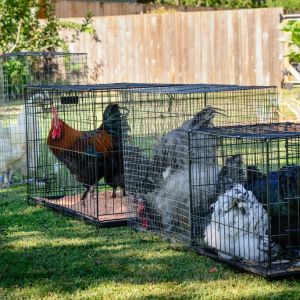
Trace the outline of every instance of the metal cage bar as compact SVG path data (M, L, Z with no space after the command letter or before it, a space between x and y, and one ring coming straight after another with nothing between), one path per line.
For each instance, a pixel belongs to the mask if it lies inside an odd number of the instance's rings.
M85 53L44 52L18 52L13 53L4 54L0 56L0 129L0 175L1 180L0 185L9 186L11 181L15 183L22 183L23 179L26 174L26 160L25 119L25 98L28 84L50 84L54 85L87 83L87 57Z
M205 202L203 206L209 207L208 211L194 210L192 219L201 230L194 240L194 249L199 252L262 275L272 277L287 275L299 272L300 222L300 154L299 150L300 130L300 125L291 123L275 123L273 124L263 124L239 126L229 126L214 128L205 128L191 132L191 144L198 145L202 153L211 153L210 142L214 140L215 163L211 164L208 158L195 157L197 172L191 172L192 192L192 204L194 208L199 201ZM219 169L217 176L213 177L213 190L210 189L209 172L213 165ZM208 198L203 196L209 189L211 193ZM204 173L204 180L200 180L198 175Z
M118 83L114 84L84 85L28 85L26 104L28 159L28 199L74 216L102 226L111 226L124 225L128 218L128 203L127 198L124 194L123 164L122 135L119 128L115 128L116 121L120 127L124 116L127 112L120 103L120 92L127 89L138 88L147 88L151 87L162 88L165 84ZM55 144L51 134L54 115L53 107L57 110L59 118L66 124L63 128L67 133ZM109 113L108 108L115 109L118 107L118 112ZM120 192L113 192L116 187L120 188ZM84 195L88 196L83 201Z
M131 129L130 134L123 141L125 183L129 204L130 226L136 229L157 232L173 241L177 241L192 247L195 251L223 259L236 266L267 276L278 276L289 273L291 263L284 265L284 258L273 259L273 252L279 243L274 242L274 237L283 242L293 234L281 233L279 227L270 235L263 233L259 243L266 243L269 248L266 253L260 249L247 254L244 247L230 252L226 247L218 249L205 243L204 234L210 220L214 203L225 193L239 183L242 189L247 181L247 168L239 167L242 163L255 166L265 175L268 183L268 175L278 171L286 165L297 164L298 158L297 138L300 127L289 123L278 123L278 103L276 87L254 87L194 85L125 90L121 92L122 105L129 110L126 121ZM261 204L258 196L255 205L264 211L268 225L270 211L274 205L267 202ZM232 225L231 230L246 234L244 229ZM231 173L236 179L228 178L222 182L221 177ZM290 217L288 220L278 217L279 223L292 222ZM288 210L289 201L283 201L286 210ZM287 252L292 256L294 250L288 248ZM258 233L249 231L253 238ZM273 226L265 226L267 232ZM260 174L255 169L253 174ZM232 136L228 137L228 131ZM228 165L231 161L233 166Z

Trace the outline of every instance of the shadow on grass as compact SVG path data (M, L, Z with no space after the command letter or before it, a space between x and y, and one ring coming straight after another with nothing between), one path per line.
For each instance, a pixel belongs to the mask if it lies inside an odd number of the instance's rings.
M141 284L149 283L198 281L204 282L214 280L223 279L233 275L233 271L207 258L198 255L190 251L164 243L160 238L147 234L137 233L127 228L97 229L93 226L60 215L39 207L28 206L25 201L2 199L0 203L0 240L0 288L9 289L41 285L45 291L56 291L61 293L82 290L99 283L118 283ZM216 271L210 272L213 267Z

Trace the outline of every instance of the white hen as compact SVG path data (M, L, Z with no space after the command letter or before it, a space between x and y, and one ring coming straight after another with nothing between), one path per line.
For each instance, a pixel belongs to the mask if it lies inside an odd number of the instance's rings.
M218 250L219 256L225 259L230 259L237 256L248 260L263 262L268 259L269 238L267 233L268 227L268 216L266 211L261 204L256 198L251 191L246 190L242 185L238 184L231 189L226 191L223 195L220 195L215 203L211 205L213 212L211 216L211 220L204 232L206 244ZM278 251L278 246L270 242L271 255L275 256Z
M0 171L4 176L3 187L9 187L13 172L17 170L22 176L26 176L27 172L27 157L26 153L27 149L26 138L26 118L25 105L21 110L15 124L5 127L0 124ZM27 125L28 125L27 138L31 141L39 139L40 135L40 131L38 117L36 113L40 108L40 103L37 107L34 103L38 103L47 96L44 94L35 94L27 103L27 111L29 118ZM30 167L33 168L37 165L37 159L39 151L37 144L33 145L33 142L28 143L28 153L30 157Z

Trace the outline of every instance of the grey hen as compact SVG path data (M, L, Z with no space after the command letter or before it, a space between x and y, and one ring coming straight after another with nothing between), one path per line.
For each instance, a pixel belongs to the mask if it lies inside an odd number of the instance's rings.
M182 126L168 133L162 137L159 143L154 146L154 153L152 165L149 170L153 173L147 177L148 182L153 182L152 192L147 194L146 201L147 206L152 207L158 217L160 224L160 228L164 228L167 232L176 231L187 232L190 228L190 190L191 184L201 187L192 190L193 204L193 209L202 214L207 210L215 194L218 180L219 167L216 161L216 154L218 143L217 139L203 134L200 130L192 133L189 141L188 138L188 132L192 129L199 129L213 126L212 121L216 114L222 114L220 111L212 107L206 107L189 120L183 123ZM192 164L189 164L189 158L193 158ZM152 176L152 180L148 178Z
M171 173L188 165L189 156L188 153L189 149L188 140L188 132L192 129L207 128L205 127L213 126L212 119L218 114L222 114L219 109L208 106L199 112L191 119L185 122L179 127L163 136L154 147L153 152L153 159L151 171L152 174L149 174L148 179L153 182L154 186L157 187L157 183L171 175ZM199 151L203 145L204 139L200 138L194 140L191 148L194 153L190 153L192 157L199 156ZM205 145L205 146L207 150L207 145Z

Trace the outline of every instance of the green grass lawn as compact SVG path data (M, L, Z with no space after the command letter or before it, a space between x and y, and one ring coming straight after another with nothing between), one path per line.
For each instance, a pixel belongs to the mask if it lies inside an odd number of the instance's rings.
M230 267L194 253L179 246L166 243L158 237L144 233L137 233L128 228L97 229L93 226L58 214L41 207L28 206L25 201L25 187L16 187L8 191L0 191L0 299L98 299L239 299L300 299L300 281L294 278L274 281L268 281L258 276L238 271Z

